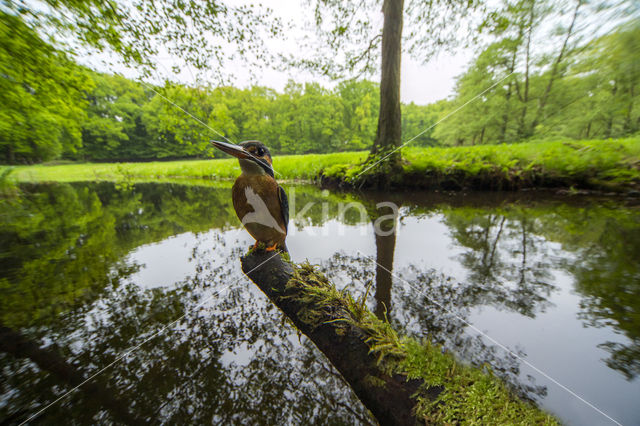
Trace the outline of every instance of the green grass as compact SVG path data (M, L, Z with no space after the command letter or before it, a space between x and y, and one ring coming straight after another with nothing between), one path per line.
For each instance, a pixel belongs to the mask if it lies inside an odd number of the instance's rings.
M603 179L619 179L636 178L640 177L640 137L624 139L612 140L571 141L523 143L508 145L485 145L468 147L435 148L428 150L410 148L405 151L405 157L411 164L407 167L407 171L439 170L443 172L453 169L458 169L470 175L490 172L511 173L523 173L534 171L545 175L562 177L571 176L597 177Z
M75 164L22 166L14 167L11 175L12 179L23 182L46 181L57 181L62 182L106 180L110 181L129 180L140 181L160 179L164 180L177 179L235 179L240 173L240 169L237 159L227 159L180 161L133 163L91 163ZM278 180L313 180L324 168L337 163L350 163L355 164L363 160L366 156L365 152L357 153L339 153L322 155L318 154L302 155L278 156L274 158L274 166Z
M404 163L402 176L395 176L402 186L403 177L406 183L417 182L423 186L435 186L446 181L454 187L463 187L476 184L488 186L492 183L505 187L574 186L605 189L616 189L640 186L640 137L613 140L530 142L507 145L488 145L455 147L421 148L408 147L403 150ZM339 164L326 169L324 175L357 185L377 172L375 167L361 174L365 167Z
M557 420L531 403L517 398L506 386L502 380L487 371L458 362L450 353L443 353L442 348L429 342L398 334L388 322L379 319L365 306L366 292L361 300L355 300L347 291L340 291L312 266L307 264L293 265L295 273L287 285L288 293L280 297L297 301L305 305L299 314L302 321L314 327L318 326L327 318L333 318L327 322L337 326L349 324L360 329L364 340L377 360L380 371L387 375L400 374L412 379L422 379L425 383L416 393L417 404L414 408L415 415L426 424L558 424ZM434 401L428 397L427 388L431 386L441 386L445 388ZM371 375L370 386L385 386L384 381Z
M391 178L400 186L415 186L429 188L447 186L453 189L471 187L501 189L546 186L582 187L604 189L627 189L640 187L640 137L612 140L527 142L518 144L428 148L407 147L403 149L404 163L402 173ZM236 159L206 160L138 163L76 164L24 166L15 167L9 177L15 181L56 181L119 180L232 179L241 173ZM376 167L360 175L364 168L360 163L367 157L367 152L350 152L346 153L275 156L274 163L277 179L281 181L311 181L320 175L349 183L355 186L376 174Z

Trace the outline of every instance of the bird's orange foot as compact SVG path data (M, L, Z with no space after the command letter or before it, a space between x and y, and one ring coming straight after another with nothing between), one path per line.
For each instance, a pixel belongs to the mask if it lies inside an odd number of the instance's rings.
M275 251L277 247L277 243L272 246L267 246L265 250L270 252L271 251Z

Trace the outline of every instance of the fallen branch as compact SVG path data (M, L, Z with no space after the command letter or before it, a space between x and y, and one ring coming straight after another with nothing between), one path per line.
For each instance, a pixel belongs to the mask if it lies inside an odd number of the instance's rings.
M288 284L296 275L293 267L279 256L268 259L272 254L261 251L256 251L242 258L242 268L266 295L282 310L298 329L309 338L324 354L350 385L363 404L371 411L381 424L405 425L417 423L412 413L415 402L411 397L418 389L421 382L417 380L409 380L399 375L389 375L383 371L365 341L366 337L362 330L343 320L349 316L337 305L328 306L324 311L309 311L314 308L299 299L306 296Z
M511 394L501 380L472 367L459 364L451 355L442 353L439 347L407 337L399 337L386 320L382 321L369 311L362 301L355 301L348 293L337 290L323 275L307 264L295 265L262 250L254 250L241 259L243 271L285 314L300 332L306 335L331 362L353 389L355 393L382 425L406 425L420 423L480 423L485 422L502 423L557 424L556 420L530 403L522 401Z

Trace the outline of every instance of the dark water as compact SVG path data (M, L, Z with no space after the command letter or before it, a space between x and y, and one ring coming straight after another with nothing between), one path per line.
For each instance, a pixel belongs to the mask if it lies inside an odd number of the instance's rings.
M360 424L374 421L323 356L291 327L255 286L242 276L238 258L252 242L232 212L229 188L162 184L116 185L104 184L29 185L0 199L0 424L17 424L44 409L32 423L99 424L119 423L190 424ZM408 333L439 342L468 362L488 366L520 392L569 424L611 424L606 417L552 381L550 377L622 424L640 424L640 209L630 201L589 198L562 198L525 194L439 194L337 195L306 187L288 188L297 217L290 227L288 245L294 261L308 260L321 266L336 284L360 296L370 284L368 306ZM375 204L389 200L401 206L397 219ZM397 223L397 233L384 236L374 234L374 225L381 222L383 231ZM47 406L97 372L101 373L62 400ZM516 358L499 347L499 343L519 354Z

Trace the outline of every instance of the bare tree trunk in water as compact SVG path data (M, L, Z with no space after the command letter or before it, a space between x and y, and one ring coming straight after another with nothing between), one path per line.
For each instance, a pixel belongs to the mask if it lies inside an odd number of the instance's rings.
M374 227L376 246L376 291L375 295L376 303L375 313L378 318L383 319L386 311L387 315L392 310L391 300L391 293L393 278L392 276L397 227L397 215L394 216L392 220L387 219L383 221L376 227L377 218L373 221Z
M379 115L376 139L371 151L372 155L392 150L400 146L402 133L401 128L400 85L401 59L401 46L403 22L403 6L404 0L385 0L383 6L384 24L382 38L382 54ZM396 152L387 159L392 166L400 164L400 153Z

